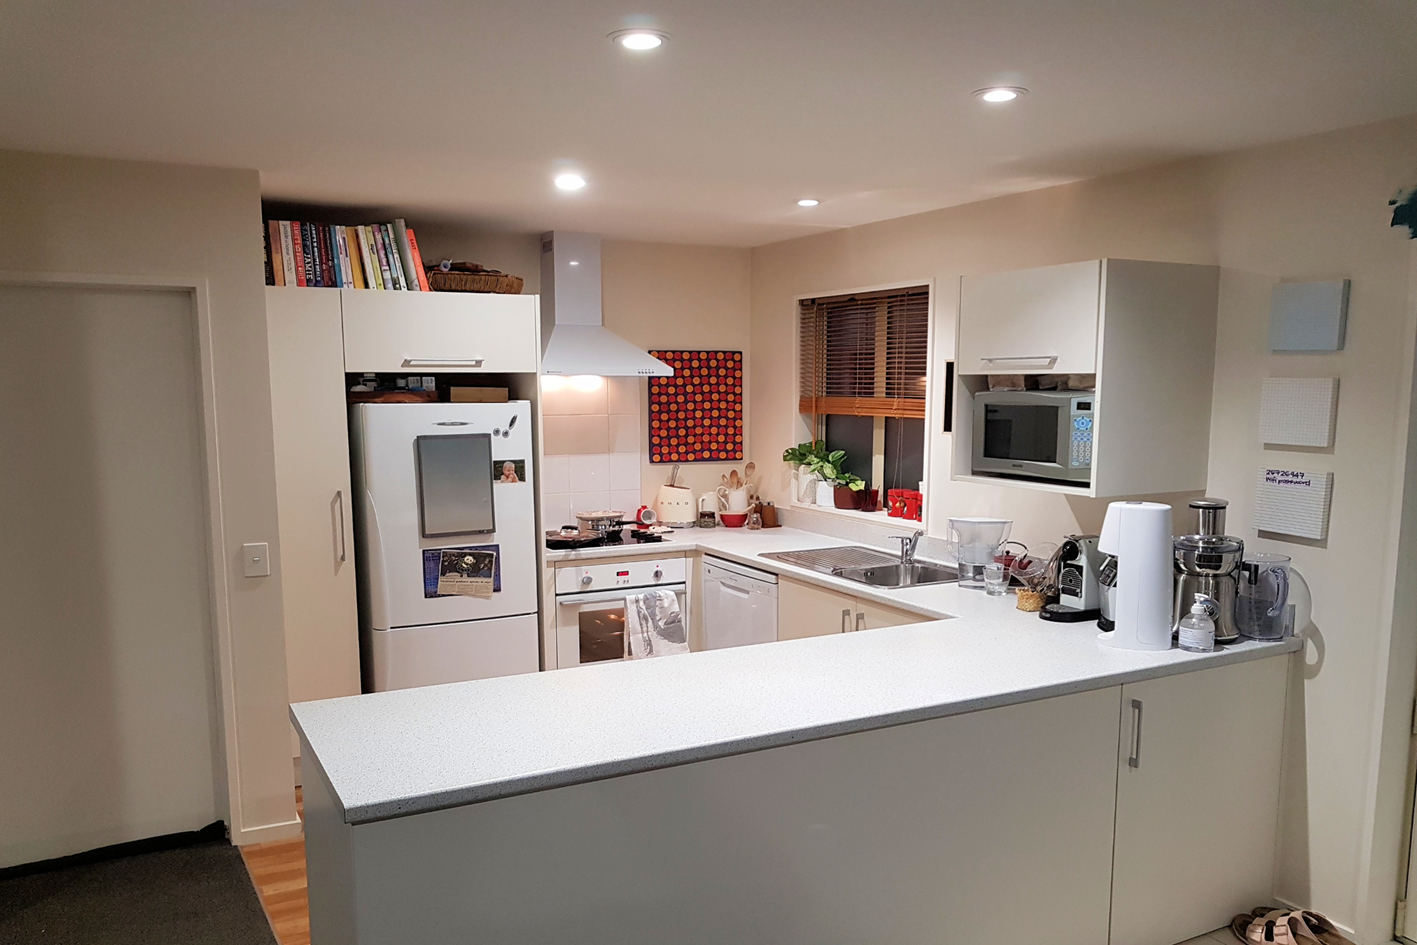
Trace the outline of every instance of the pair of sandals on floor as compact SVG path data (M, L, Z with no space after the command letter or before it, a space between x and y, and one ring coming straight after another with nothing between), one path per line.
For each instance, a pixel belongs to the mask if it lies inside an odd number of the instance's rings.
M1299 910L1270 909L1261 906L1248 913L1235 916L1230 927L1234 935L1247 945L1330 945L1355 945L1352 941L1339 932L1327 918L1318 913Z

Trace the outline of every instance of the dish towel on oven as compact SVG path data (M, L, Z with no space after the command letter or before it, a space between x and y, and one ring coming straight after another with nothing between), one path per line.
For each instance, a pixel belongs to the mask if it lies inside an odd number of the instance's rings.
M672 655L690 652L676 592L662 589L627 595L626 602L626 623L625 630L630 658L634 659Z

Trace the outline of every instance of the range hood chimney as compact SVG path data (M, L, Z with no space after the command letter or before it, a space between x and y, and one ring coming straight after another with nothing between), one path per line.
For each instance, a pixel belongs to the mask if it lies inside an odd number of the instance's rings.
M541 268L541 314L544 345L542 373L546 375L673 376L672 368L602 326L600 252L601 238L597 235L556 231L542 235Z

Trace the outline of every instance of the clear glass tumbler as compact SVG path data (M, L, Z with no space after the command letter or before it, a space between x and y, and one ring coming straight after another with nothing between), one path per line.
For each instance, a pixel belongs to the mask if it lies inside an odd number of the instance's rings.
M999 597L1006 596L1009 583L1009 573L1007 567L1000 561L983 566L983 576L985 591L988 596Z

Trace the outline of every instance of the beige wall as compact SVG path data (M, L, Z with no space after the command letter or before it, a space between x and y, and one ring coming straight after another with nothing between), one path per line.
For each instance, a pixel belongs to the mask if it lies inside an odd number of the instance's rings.
M695 348L744 351L745 367L745 411L751 387L747 377L752 366L750 316L750 251L728 248L632 242L606 241L602 246L602 289L604 325L634 344L649 349ZM699 493L717 488L721 476L733 467L742 470L744 463L699 463L682 466L679 482ZM644 501L651 504L659 486L665 482L671 467L650 464L644 450L641 485ZM751 436L745 429L745 458L765 467L767 453L755 453ZM641 441L647 426L647 382L640 381Z
M951 356L959 276L1109 256L1220 264L1222 279L1208 492L1232 500L1229 530L1257 548L1291 553L1314 590L1314 623L1301 692L1291 713L1286 805L1278 885L1280 894L1358 928L1364 941L1386 941L1391 930L1406 749L1397 718L1405 719L1412 688L1411 625L1394 632L1392 612L1407 412L1412 374L1413 313L1407 300L1410 247L1403 231L1389 229L1386 202L1400 187L1417 184L1417 120L1406 119L1211 159L1195 160L759 247L752 256L753 365L750 419L757 452L767 458L808 435L793 405L794 296L933 278L936 288L935 354ZM998 514L1017 519L1016 536L1026 541L1056 540L1063 532L1098 529L1107 502L948 481L949 436L937 433L930 444L930 532L939 535L945 515ZM1348 349L1329 356L1275 356L1267 351L1268 298L1277 279L1352 278ZM1257 441L1259 385L1269 375L1324 375L1341 377L1338 441L1332 454L1265 452ZM1330 537L1323 547L1258 538L1251 524L1254 469L1274 460L1337 474ZM1217 798L1244 785L1239 771L1234 785L1217 785ZM778 463L777 495L785 495L786 473Z
M264 297L259 179L255 171L235 171L0 151L0 270L34 273L70 273L205 279L212 332L209 366L215 383L221 518L226 556L220 563L230 587L229 598L215 602L229 620L234 678L234 758L228 758L237 790L231 801L231 817L241 840L263 839L296 830L287 732L284 639L279 571L264 579L243 578L239 545L263 540L278 548ZM141 386L145 379L134 375L129 383Z

